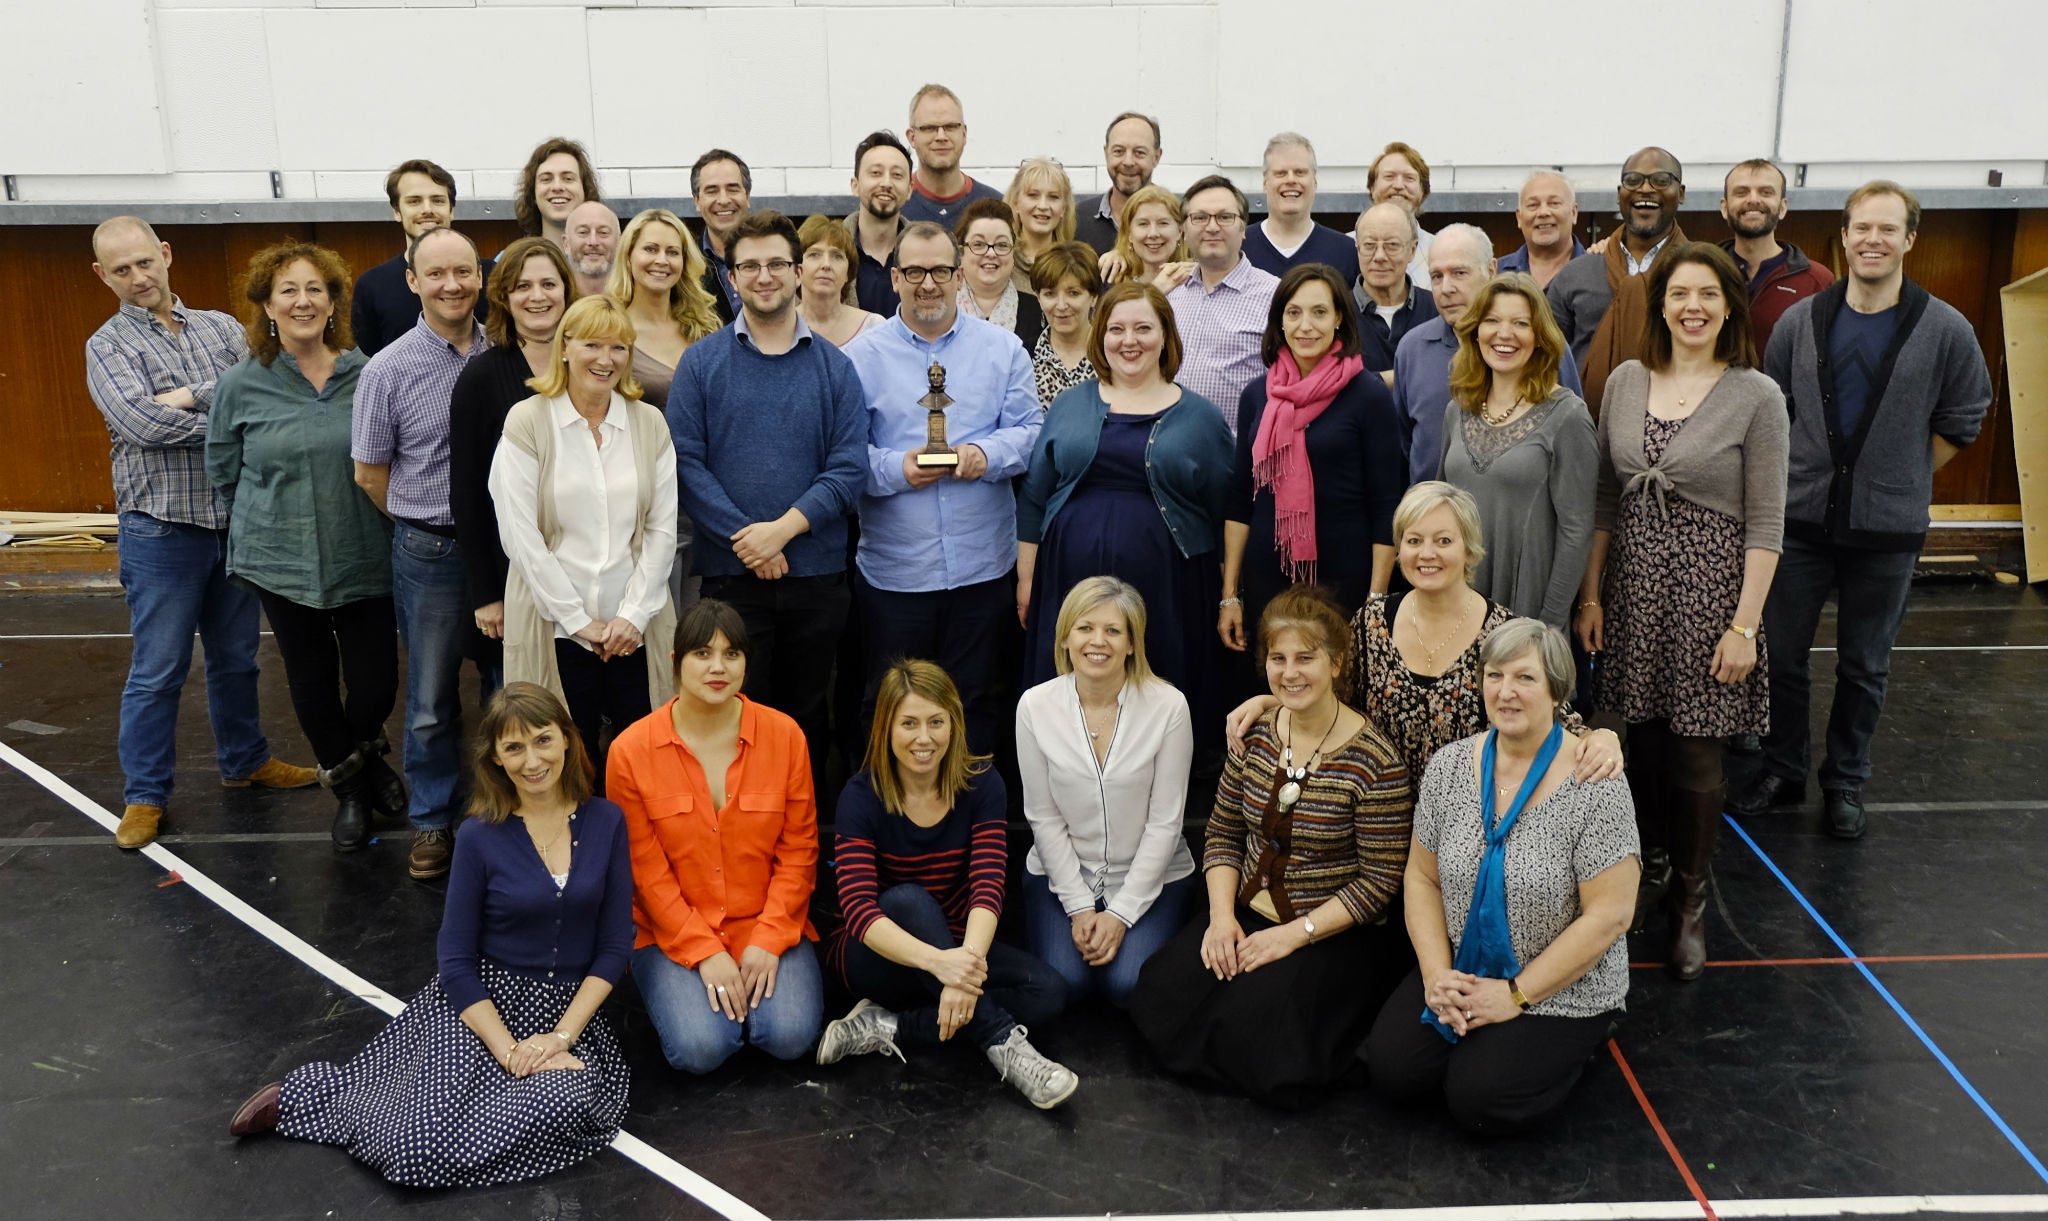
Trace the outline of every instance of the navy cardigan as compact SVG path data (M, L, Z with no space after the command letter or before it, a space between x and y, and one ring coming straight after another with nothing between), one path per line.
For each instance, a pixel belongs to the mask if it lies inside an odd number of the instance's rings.
M457 835L437 949L441 989L457 1013L490 996L479 975L480 959L527 976L573 983L594 975L615 985L627 970L635 938L632 910L634 887L628 838L620 806L603 798L590 798L571 816L571 868L566 886L558 892L522 821L512 816L497 824L466 819Z
M1146 450L1146 474L1153 497L1180 552L1190 558L1219 548L1234 457L1232 436L1217 406L1199 394L1183 389L1181 401L1165 411L1152 427ZM1033 544L1041 542L1045 526L1059 513L1094 461L1108 407L1098 381L1092 379L1061 394L1049 408L1019 494L1017 512L1019 542Z

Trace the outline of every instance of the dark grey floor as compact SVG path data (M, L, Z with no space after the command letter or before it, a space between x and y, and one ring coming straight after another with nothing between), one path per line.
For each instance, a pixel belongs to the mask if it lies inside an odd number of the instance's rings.
M773 1218L923 1218L1425 1207L1688 1200L1689 1188L1611 1055L1596 1060L1568 1110L1542 1134L1484 1143L1460 1137L1439 1114L1394 1112L1355 1088L1302 1115L1271 1112L1160 1076L1121 1018L1090 1012L1033 1033L1034 1041L1083 1075L1082 1091L1060 1112L1032 1111L968 1052L920 1055L907 1067L873 1057L827 1069L742 1057L712 1078L685 1080L662 1065L644 1017L618 1004L636 1077L628 1130ZM116 851L101 828L18 771L0 767L0 1081L0 1215L31 1218L142 1217L696 1218L711 1212L614 1152L540 1184L492 1191L429 1193L392 1188L330 1148L226 1136L226 1115L251 1088L310 1058L346 1058L384 1019L146 860ZM1871 835L1851 846L1821 836L1817 808L1745 825L1760 848L1858 956L1936 958L1868 968L2036 1157L2048 1147L2048 956L1956 961L1952 955L2048 955L2048 648L2022 651L1900 651L1878 744ZM1718 965L1691 987L1641 969L1616 1044L1689 1171L1714 1200L2048 1193L2044 1179L1855 966L1835 961L1843 952L1745 842L1723 835L1710 944ZM165 845L319 950L402 998L431 976L441 893L403 876L404 833L347 857L326 846L327 796L220 790L196 680L181 716L181 762ZM118 814L122 794L113 741L128 644L118 598L0 596L0 636L113 633L114 639L0 639L1 739ZM2032 590L1963 584L1917 590L1902 646L2048 646L2048 608ZM279 754L303 759L274 652L265 641L264 718Z

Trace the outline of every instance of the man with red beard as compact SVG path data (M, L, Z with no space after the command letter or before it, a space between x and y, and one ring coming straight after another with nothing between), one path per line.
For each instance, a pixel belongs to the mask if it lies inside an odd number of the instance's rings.
M1792 305L1825 289L1837 279L1828 268L1813 263L1797 246L1777 241L1774 232L1788 212L1785 174L1769 160L1757 157L1734 166L1726 177L1719 210L1735 237L1722 243L1748 278L1753 337L1759 354L1767 350L1775 323Z

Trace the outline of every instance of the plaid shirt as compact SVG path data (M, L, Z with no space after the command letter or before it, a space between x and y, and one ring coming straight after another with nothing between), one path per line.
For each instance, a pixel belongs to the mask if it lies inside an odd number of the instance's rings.
M483 326L474 324L469 351L463 353L429 326L423 313L414 326L370 359L363 370L355 393L350 450L354 462L390 466L386 508L391 516L437 525L453 525L450 503L450 406L454 382L470 360L489 349Z
M204 448L216 380L247 355L243 328L230 314L188 309L174 295L171 315L181 328L174 334L150 311L126 303L88 339L85 352L88 389L112 436L111 460L117 511L138 511L161 520L224 530L228 522L228 506L216 493L205 471ZM189 386L197 406L189 410L163 406L153 396Z
M1183 387L1208 399L1219 409L1234 436L1237 429L1238 402L1244 388L1266 371L1260 357L1267 317L1278 278L1253 266L1248 258L1240 257L1237 266L1212 289L1206 289L1199 270L1168 294L1185 355L1176 381Z

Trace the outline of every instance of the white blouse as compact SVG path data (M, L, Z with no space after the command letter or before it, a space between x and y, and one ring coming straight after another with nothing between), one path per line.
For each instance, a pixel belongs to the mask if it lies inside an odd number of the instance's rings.
M529 585L539 611L554 623L557 639L571 638L586 625L623 616L643 631L668 596L667 577L674 560L678 505L677 480L673 451L664 450L654 464L655 481L638 557L631 553L639 509L638 470L626 400L615 393L600 428L602 445L564 394L547 400L556 437L550 489L561 532L558 546L550 552L538 526L540 464L520 447L500 440L487 482L496 507L503 549Z
M1118 696L1119 710L1105 762L1098 768L1072 674L1035 686L1022 695L1017 710L1017 743L1025 812L1035 837L1025 868L1045 878L1069 915L1094 908L1099 897L1119 920L1133 926L1151 907L1165 884L1192 875L1196 866L1182 830L1193 745L1187 699L1172 684L1156 679L1138 686L1127 681Z

